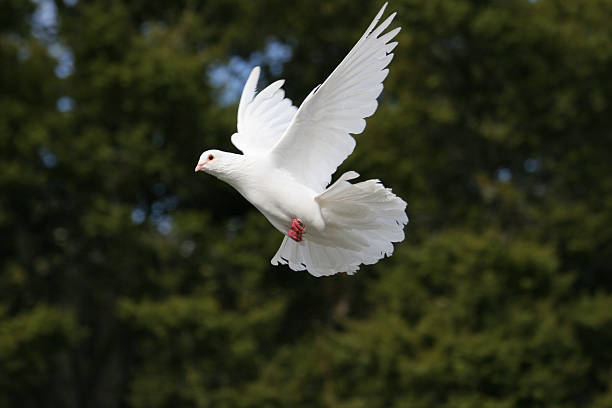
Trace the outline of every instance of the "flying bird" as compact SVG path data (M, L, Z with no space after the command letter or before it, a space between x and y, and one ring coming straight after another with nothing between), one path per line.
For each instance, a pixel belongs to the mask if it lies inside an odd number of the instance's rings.
M385 3L364 34L343 60L322 84L314 88L298 109L285 97L282 80L275 81L257 94L256 89L260 73L260 67L254 67L246 82L239 103L237 118L237 133L232 134L231 141L244 154L238 154L216 150L206 150L199 158L195 171L204 171L231 185L261 212L273 226L286 236L271 261L272 265L285 264L295 271L307 270L313 276L324 276L342 272L353 274L363 264L372 264L393 253L393 243L404 240L404 227L408 222L405 202L377 180L350 183L360 175L353 171L346 172L330 185L332 175L340 164L353 152L356 143L351 134L362 134L366 124L364 118L371 116L378 107L377 97L381 94L396 43L391 41L399 31L399 27L384 33L395 17L395 12L378 25L386 7Z

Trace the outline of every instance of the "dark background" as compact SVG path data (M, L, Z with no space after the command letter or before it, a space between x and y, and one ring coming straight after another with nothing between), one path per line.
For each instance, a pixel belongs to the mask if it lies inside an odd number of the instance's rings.
M215 178L192 171L201 152L212 147L235 151L228 138L235 130L236 100L250 67L261 63L265 74L260 86L285 77L287 94L297 104L326 77L358 39L382 4L378 1L231 1L1 0L0 11L0 407L474 407L612 407L612 91L612 0L393 0L388 9L399 11L395 25L403 26L379 108L341 171L358 170L364 179L379 178L408 202L409 226L393 257L363 268L356 276L315 277L268 264L283 237L237 193Z

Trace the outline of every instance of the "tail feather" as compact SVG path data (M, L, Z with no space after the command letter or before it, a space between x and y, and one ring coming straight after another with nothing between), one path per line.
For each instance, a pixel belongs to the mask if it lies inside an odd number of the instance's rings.
M296 242L286 236L272 261L272 265L286 264L295 271L308 270L313 276L325 276L340 272L355 273L361 264L373 264L385 256L391 256L393 252L393 242L401 242L404 238L404 226L409 222L405 212L406 203L381 184L379 180L369 180L354 184L348 181L360 176L355 172L347 172L316 198L326 225L324 231L306 230L303 241Z

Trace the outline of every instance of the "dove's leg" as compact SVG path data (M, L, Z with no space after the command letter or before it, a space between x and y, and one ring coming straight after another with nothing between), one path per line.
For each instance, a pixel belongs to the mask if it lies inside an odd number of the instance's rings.
M288 236L297 242L303 241L302 240L302 236L305 229L305 227L301 220L294 218L293 217L291 227L288 231Z

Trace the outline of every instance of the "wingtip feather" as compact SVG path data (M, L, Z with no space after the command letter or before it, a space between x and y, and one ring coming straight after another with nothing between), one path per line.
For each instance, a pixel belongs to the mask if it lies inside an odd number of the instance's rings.
M372 31L371 35L372 35L377 38L393 21L395 17L397 14L397 12L394 12L391 14L381 23Z
M388 2L385 2L381 8L379 12L379 15L382 15L383 14L385 10L388 5Z
M376 26L378 22L382 16L389 2L385 2L384 4L376 15L362 38L368 36Z
M237 120L239 128L243 121L247 106L248 106L255 96L257 84L259 79L260 73L260 66L255 66L251 71L244 86L239 103L238 110Z

